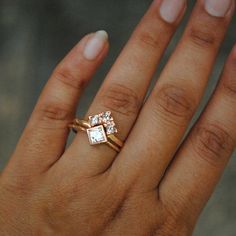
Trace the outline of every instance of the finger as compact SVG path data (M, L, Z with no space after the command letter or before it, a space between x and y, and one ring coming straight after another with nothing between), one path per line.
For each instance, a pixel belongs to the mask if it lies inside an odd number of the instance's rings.
M124 172L124 176L131 181L135 180L140 188L149 190L155 188L159 182L174 154L198 105L204 91L206 85L220 45L223 39L234 9L233 5L228 5L227 12L224 17L216 17L208 13L204 8L205 1L200 0L197 3L184 34L180 42L167 65L161 75L151 95L146 103L132 132L121 154L114 164L114 172L119 173Z
M236 85L236 45L229 58L220 82L214 95L205 111L178 152L175 159L168 170L164 179L160 186L160 195L162 199L168 199L169 202L174 202L173 196L178 196L180 208L179 209L189 213L186 217L190 217L194 222L209 198L219 180L236 144ZM189 199L194 199L194 201L189 201Z
M22 166L35 172L40 172L45 170L60 157L64 150L68 134L68 126L75 114L78 100L85 86L101 63L108 50L107 33L100 31L95 34L91 34L82 39L56 68L53 73L42 93L19 143L11 163L14 167ZM25 168L21 168L23 172Z
M119 131L118 135L120 139L125 140L136 118L153 75L165 49L169 42L179 22L183 15L185 8L185 1L167 1L175 5L174 13L175 17L169 15L164 21L159 13L162 1L155 0L137 27L106 79L89 110L87 115L94 115L103 111L111 110ZM94 174L102 172L109 166L117 153L105 145L98 147L89 147L86 135L79 133L76 138L69 151L71 154L80 153L81 159L75 158L71 159L73 166L75 161L79 161L81 166L86 166L86 169Z

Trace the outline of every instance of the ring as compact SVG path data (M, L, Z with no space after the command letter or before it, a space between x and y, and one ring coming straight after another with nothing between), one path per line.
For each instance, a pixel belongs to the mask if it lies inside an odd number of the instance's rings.
M106 111L96 115L90 116L89 117L88 121L78 119L78 118L74 119L73 123L68 126L76 133L79 131L87 132L88 137L90 145L106 144L115 150L115 151L120 152L120 151L123 146L123 142L118 138L114 135L119 132L118 131L115 124L114 120L110 111Z

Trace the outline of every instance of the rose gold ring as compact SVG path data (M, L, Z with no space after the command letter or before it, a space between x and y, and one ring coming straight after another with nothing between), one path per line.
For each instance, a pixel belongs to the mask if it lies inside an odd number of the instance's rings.
M90 145L106 144L108 145L116 151L119 152L123 146L123 142L118 138L114 135L119 132L118 131L115 124L114 120L110 111L107 111L93 116L89 116L89 120L88 121L82 120L76 118L73 122L73 123L68 126L76 133L79 131L82 131L87 132L88 137Z

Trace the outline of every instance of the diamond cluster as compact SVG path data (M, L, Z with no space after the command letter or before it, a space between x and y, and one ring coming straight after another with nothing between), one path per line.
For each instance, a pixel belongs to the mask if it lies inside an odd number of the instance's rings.
M114 120L110 111L105 111L107 112L103 112L97 115L91 116L89 118L89 122L92 128L93 127L100 125L103 125L105 128L106 134L109 135L116 133L117 133L117 129Z

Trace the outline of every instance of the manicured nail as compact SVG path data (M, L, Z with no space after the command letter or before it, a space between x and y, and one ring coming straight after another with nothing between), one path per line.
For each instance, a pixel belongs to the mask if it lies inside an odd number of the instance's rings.
M232 4L232 0L205 0L205 8L208 13L213 16L218 17L224 17L230 8L231 4Z
M178 18L183 10L186 4L186 0L163 0L163 1L160 8L160 14L163 19L168 22L171 23L175 22Z
M84 49L84 57L88 60L95 60L99 55L102 51L108 39L108 35L106 31L98 31L93 35L91 39L89 39Z

